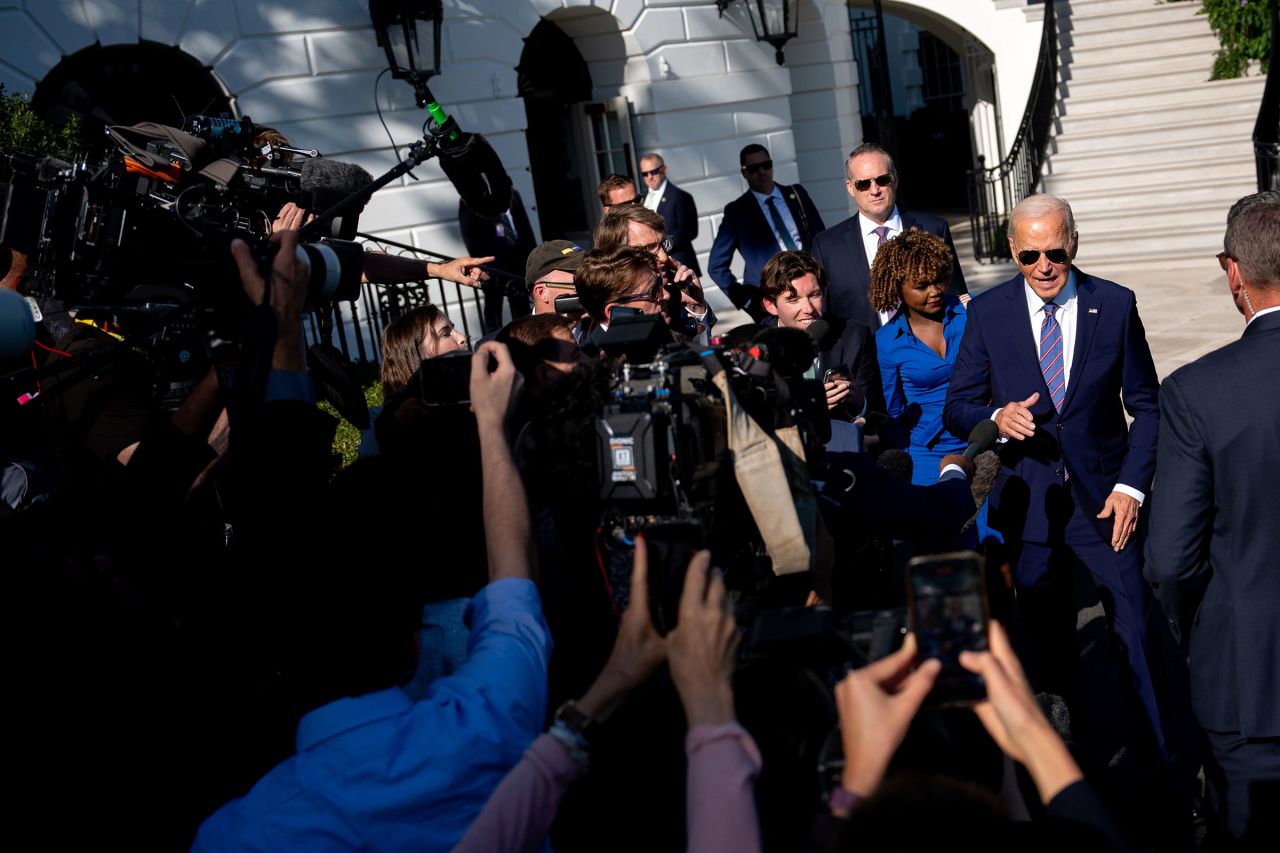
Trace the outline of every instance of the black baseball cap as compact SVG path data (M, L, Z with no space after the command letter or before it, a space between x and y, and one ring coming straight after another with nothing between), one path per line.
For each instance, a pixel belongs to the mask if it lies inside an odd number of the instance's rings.
M553 240L541 244L531 252L527 259L525 278L527 286L532 288L534 284L550 271L557 270L575 272L581 266L585 253L579 245L567 240Z

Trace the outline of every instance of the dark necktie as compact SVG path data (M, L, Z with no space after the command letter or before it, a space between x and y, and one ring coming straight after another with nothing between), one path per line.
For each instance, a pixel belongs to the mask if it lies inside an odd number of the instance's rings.
M1053 405L1060 412L1065 395L1065 367L1061 329L1053 314L1057 306L1052 302L1044 305L1044 317L1041 328L1040 365Z
M787 251L796 251L797 247L775 204L776 198L770 195L766 200L773 226Z

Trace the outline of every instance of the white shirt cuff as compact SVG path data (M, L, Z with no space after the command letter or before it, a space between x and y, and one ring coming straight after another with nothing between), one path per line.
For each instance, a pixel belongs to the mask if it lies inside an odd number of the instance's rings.
M939 477L939 481L946 479L948 474L953 471L959 473L963 478L967 479L964 469L954 463L952 463L945 466L940 473Z
M997 439L996 443L1001 444L1007 443L1010 439L1006 436L1000 434ZM994 409L991 414L989 420L995 422L1001 409Z
M1113 488L1113 492L1118 492L1131 497L1138 501L1140 507L1145 499L1145 494L1141 491L1120 483L1117 483Z

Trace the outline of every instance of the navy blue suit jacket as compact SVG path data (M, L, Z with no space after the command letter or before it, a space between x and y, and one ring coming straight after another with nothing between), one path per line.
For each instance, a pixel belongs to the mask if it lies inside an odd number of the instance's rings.
M1238 340L1172 373L1161 386L1159 440L1144 573L1189 650L1192 702L1200 725L1214 731L1237 731L1247 738L1280 737L1280 692L1273 678L1280 667L1280 622L1275 615L1280 598L1280 534L1274 494L1280 479L1280 394L1276 393L1275 366L1280 363L1280 312L1257 318Z
M826 370L843 368L866 402L867 413L885 413L886 407L874 336L865 324L855 321L831 319L828 333L819 344L818 379L822 377Z
M1077 319L1073 361L1061 413L1054 410L1040 367L1021 274L972 300L969 305L967 321L944 409L944 423L953 434L964 436L996 409L1039 392L1040 397L1031 410L1038 429L1030 439L1009 441L999 448L1002 467L990 499L991 524L1008 538L1037 543L1056 543L1069 515L1069 502L1064 509L1067 488L1090 518L1098 513L1117 482L1148 494L1152 480L1159 420L1157 375L1132 291L1115 283L1077 272ZM1100 536L1109 543L1113 519L1094 520ZM1125 410L1134 420L1126 427Z
M665 233L673 239L674 245L671 256L683 264L692 268L699 277L702 272L692 245L699 232L698 214L695 202L690 193L679 188L667 181L656 212L662 216L666 226Z
M743 284L758 288L763 267L779 250L778 240L752 192L748 191L727 205L709 257L709 273L713 281L728 294L730 287L739 283L729 268L735 250L741 253L744 261ZM801 249L809 251L813 244L814 237L826 227L807 192L798 184L789 186L777 184L801 236Z
M877 312L872 308L869 297L870 267L863 239L860 213L816 235L811 252L827 271L829 279L826 312L829 316L859 320L873 330L881 326ZM953 258L950 291L958 295L968 292L950 230L946 221L936 216L915 213L898 208L904 230L916 229L941 237L950 248Z

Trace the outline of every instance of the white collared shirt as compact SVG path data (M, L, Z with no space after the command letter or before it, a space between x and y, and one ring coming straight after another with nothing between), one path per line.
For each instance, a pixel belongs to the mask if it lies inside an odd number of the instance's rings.
M879 235L874 231L882 224L875 223L859 213L859 222L861 226L862 236L869 269L873 265L879 246ZM882 225L888 229L886 240L896 237L903 229L902 220L898 210L896 204L890 216ZM897 313L898 307L885 311L877 311L882 326L887 324Z
M1269 314L1280 311L1280 304L1257 312L1247 320L1246 327L1260 317Z
M667 186L667 181L664 179L661 185L656 189L650 190L645 197L643 204L648 209L656 213L660 202Z
M770 198L776 199L774 206L777 210L792 239L795 246L800 250L806 249L802 242L800 235L785 199L776 183L769 195L762 194L752 190L752 194L758 202L766 222L775 236L780 251L785 250L786 246L775 226L766 201Z

